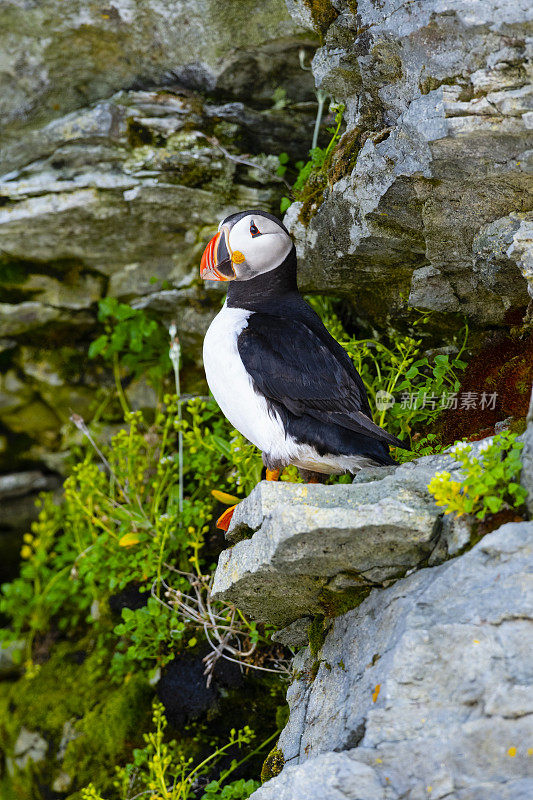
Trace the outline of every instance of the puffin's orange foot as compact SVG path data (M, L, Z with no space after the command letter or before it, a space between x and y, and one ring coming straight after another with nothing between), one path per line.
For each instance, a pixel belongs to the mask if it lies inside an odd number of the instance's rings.
M279 481L280 471L279 469L271 470L267 468L266 471L266 480L269 481Z
M237 505L233 505L226 509L216 522L216 527L226 532L228 530L232 517Z

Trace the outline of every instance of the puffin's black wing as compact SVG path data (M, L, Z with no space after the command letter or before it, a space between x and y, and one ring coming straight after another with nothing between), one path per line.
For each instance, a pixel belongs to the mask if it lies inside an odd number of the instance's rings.
M340 358L337 349L341 346L324 330L316 331L300 319L255 312L249 317L247 326L238 336L238 350L244 366L252 379L256 390L273 403L279 403L296 416L308 415L320 421L332 423L390 445L402 447L401 441L372 422L363 382L343 350Z

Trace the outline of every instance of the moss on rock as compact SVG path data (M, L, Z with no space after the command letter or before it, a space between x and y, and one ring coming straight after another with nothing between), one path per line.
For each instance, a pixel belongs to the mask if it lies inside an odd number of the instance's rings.
M283 752L276 746L270 752L264 762L261 772L261 782L263 783L280 774L285 763Z
M140 743L140 731L148 725L152 692L144 677L134 676L120 685L109 683L108 664L102 662L101 652L86 653L83 643L63 643L54 646L48 661L41 666L33 678L23 678L16 682L0 684L0 749L12 769L3 776L1 797L19 800L44 797L61 771L72 778L70 798L78 798L80 790L92 780L105 790L111 787L115 764L129 755L134 745ZM38 763L30 762L22 768L16 764L14 747L23 726L30 731L38 732L49 744L47 757Z
M309 9L314 25L323 37L329 27L335 20L340 13L335 9L330 0L304 0L305 4Z
M320 594L319 601L320 605L323 609L326 616L333 618L344 614L360 605L369 594L371 590L372 586L364 586L364 587L346 590L342 592L336 592L323 588Z

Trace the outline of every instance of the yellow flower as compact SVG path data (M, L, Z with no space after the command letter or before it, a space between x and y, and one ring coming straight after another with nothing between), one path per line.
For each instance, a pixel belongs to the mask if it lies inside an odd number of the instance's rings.
M140 539L135 533L130 532L123 535L119 541L119 547L129 547L139 543Z

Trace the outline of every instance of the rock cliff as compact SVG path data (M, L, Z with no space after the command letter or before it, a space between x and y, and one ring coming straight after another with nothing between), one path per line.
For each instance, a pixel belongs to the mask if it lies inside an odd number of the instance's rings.
M252 204L276 212L287 189L277 172L277 154L287 152L292 166L307 155L317 109L313 86L345 106L343 129L322 191L310 202L292 204L285 218L297 241L302 289L338 294L348 299L351 317L380 325L406 303L434 311L431 321L439 342L458 329L465 314L478 337L521 324L531 298L533 275L530 158L533 125L531 99L531 13L527 2L373 2L369 0L275 0L226 3L223 15L213 2L114 2L105 7L53 0L29 5L10 0L0 8L0 418L0 470L58 468L74 432L65 425L72 410L89 416L95 388L107 380L86 361L87 344L96 336L96 304L105 295L132 302L166 322L175 318L191 364L198 364L200 339L221 297L194 282L199 255L220 215ZM154 398L136 386L134 405L149 405ZM192 372L190 385L199 386L199 371ZM314 54L311 71L302 69Z
M296 657L296 678L289 691L291 718L278 743L286 763L284 770L252 795L253 800L307 800L323 798L330 800L387 800L449 797L464 800L499 800L531 797L531 700L533 676L528 652L532 629L531 542L533 523L510 523L489 535L464 556L435 568L422 570L384 590L376 589L358 608L337 619L320 648L320 665L313 681L308 649Z
M307 153L316 114L311 75L300 68L299 53L302 48L308 60L317 45L316 34L291 20L282 0L247 4L246 14L238 0L221 6L211 2L115 2L105 5L52 1L38 4L2 3L0 14L0 473L63 470L63 461L78 433L68 421L73 411L89 419L94 412L96 389L112 385L112 377L87 359L88 346L98 336L97 303L105 296L136 304L165 324L175 319L189 371L183 388L204 391L200 354L202 337L220 302L220 293L198 285L197 273L201 252L223 215L251 206L276 212L286 187L277 173L279 152L287 152L294 160ZM0 524L4 543L32 519L34 495L28 494L25 507L20 493L17 497L17 518L7 512ZM154 406L155 395L141 382L128 390L133 408Z
M532 522L510 522L487 534L467 520L444 518L426 489L434 471L457 468L450 453L360 475L352 485L308 486L260 484L236 511L227 537L236 543L220 557L213 588L216 597L232 601L255 618L282 627L275 639L300 650L293 662L293 679L288 692L290 717L276 747L278 771L252 796L253 800L391 800L445 797L475 800L528 797L533 790L531 755L533 673L528 655L533 635ZM533 420L525 435L523 483L533 495L529 465Z
M201 250L222 215L252 205L276 212L287 189L278 173L278 153L286 152L292 166L308 154L316 113L315 88L345 107L341 133L320 192L289 207L285 220L297 241L302 289L343 296L351 322L384 327L408 303L430 312L437 347L467 319L479 342L518 331L511 350L484 354L473 377L482 380L507 359L526 392L533 283L533 230L531 156L533 151L532 10L527 0L256 0L157 0L115 0L102 6L77 0L5 1L0 10L0 473L2 580L16 567L20 531L32 516L36 492L55 489L72 430L65 427L72 411L90 415L96 387L111 379L86 359L100 298L114 297L176 322L197 389L201 337L222 296L194 282ZM426 489L435 470L456 467L446 453L389 470L363 471L353 484L327 487L261 483L236 510L213 590L258 619L278 626L277 641L298 649L288 700L292 711L275 753L284 769L254 794L254 800L406 800L519 800L531 797L531 597L530 574L532 522L510 522L487 535L441 514ZM24 762L43 757L43 738L23 727L15 754ZM533 411L525 437L522 480L533 498ZM134 408L154 403L145 386L128 389ZM69 789L56 784L56 797Z
M301 258L301 277L305 287L333 289L350 296L356 288L359 311L378 317L397 307L400 293L409 294L412 305L441 312L466 314L478 325L503 325L524 310L532 293L531 147L533 139L531 65L531 9L528 2L442 0L419 2L335 0L328 25L322 27L323 44L314 56L313 69L317 86L346 105L346 131L339 144L325 194L306 206L294 205L288 215ZM309 9L328 4L291 0L289 6L296 21L309 20Z

